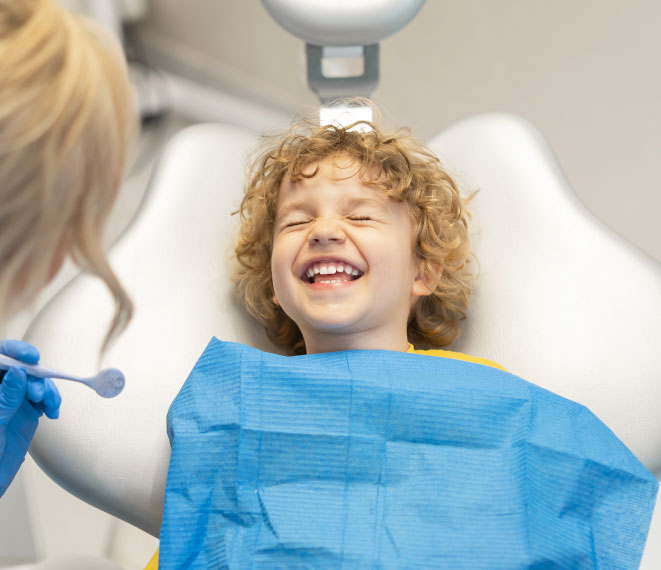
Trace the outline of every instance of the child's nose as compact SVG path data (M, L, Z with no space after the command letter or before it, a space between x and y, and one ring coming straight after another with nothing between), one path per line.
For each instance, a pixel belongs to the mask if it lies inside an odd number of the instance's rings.
M329 219L317 219L310 229L309 240L310 245L321 244L342 243L345 238L344 232L337 221Z

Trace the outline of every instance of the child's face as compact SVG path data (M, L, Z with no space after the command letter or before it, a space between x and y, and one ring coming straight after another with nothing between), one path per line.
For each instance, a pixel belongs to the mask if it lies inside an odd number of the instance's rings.
M383 191L363 185L356 173L356 165L347 159L336 158L323 161L316 176L293 183L286 178L281 185L277 208L272 255L272 275L275 294L274 299L301 330L308 352L347 348L380 348L392 350L407 350L406 326L413 299L430 293L420 279L413 253L413 233L410 215L406 205L392 200Z

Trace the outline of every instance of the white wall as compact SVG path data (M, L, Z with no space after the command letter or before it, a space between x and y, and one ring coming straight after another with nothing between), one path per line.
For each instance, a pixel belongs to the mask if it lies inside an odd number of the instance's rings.
M403 30L381 44L381 83L374 98L401 122L409 125L424 141L461 118L488 111L508 111L532 120L549 140L569 180L583 201L607 224L661 261L661 238L657 218L661 208L661 163L657 158L661 145L661 76L658 71L661 54L661 36L657 29L661 16L661 3L651 0L466 0L447 2L428 0L416 19ZM149 20L139 30L156 63L175 67L196 66L198 78L255 101L270 101L274 107L289 112L316 101L304 83L303 44L273 22L258 0L151 0Z

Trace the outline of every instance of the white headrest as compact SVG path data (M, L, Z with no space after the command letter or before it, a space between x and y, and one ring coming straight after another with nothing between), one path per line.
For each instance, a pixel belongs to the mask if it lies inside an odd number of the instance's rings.
M544 139L533 126L518 118L506 115L485 115L461 122L436 137L429 146L461 175L470 187L479 191L474 201L474 242L481 269L464 334L456 349L496 360L511 371L552 391L590 407L658 477L661 473L661 364L658 355L658 343L661 336L661 265L613 232L591 214L572 191Z

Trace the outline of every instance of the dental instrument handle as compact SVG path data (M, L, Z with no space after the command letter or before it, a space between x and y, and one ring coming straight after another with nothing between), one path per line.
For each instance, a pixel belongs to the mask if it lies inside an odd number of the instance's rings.
M11 367L18 367L23 368L28 375L44 378L58 378L71 380L85 383L82 378L77 377L65 374L43 365L31 365L4 355L0 354L0 369L6 370Z

